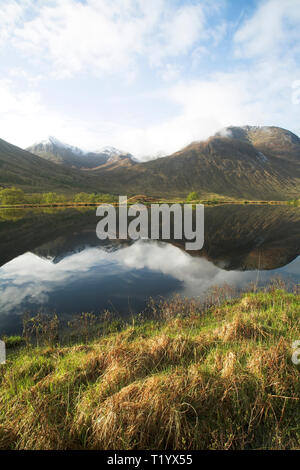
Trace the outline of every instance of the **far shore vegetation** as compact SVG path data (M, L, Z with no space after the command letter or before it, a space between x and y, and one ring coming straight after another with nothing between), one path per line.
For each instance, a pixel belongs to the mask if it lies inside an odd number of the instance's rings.
M110 194L104 194L88 193L82 192L72 195L58 194L54 192L25 194L23 190L15 187L0 189L0 203L2 206L21 205L49 205L53 204L82 203L91 203L91 204L103 202L116 202L119 198Z
M150 303L148 311L125 322L106 312L99 318L92 314L84 313L68 325L68 329L61 328L58 316L46 318L42 315L24 318L24 335L5 338L7 349L7 363L0 366L0 449L115 449L119 450L160 449L174 450L207 449L237 450L254 449L300 449L300 424L299 417L300 395L300 366L292 361L294 342L300 339L300 304L299 285L288 289L278 280L260 291L254 287L234 298L227 287L212 289L205 304L195 300L177 297L172 300Z
M85 205L95 205L103 203L118 204L118 195L105 193L92 193L82 192L74 194L59 194L55 192L39 193L25 193L22 189L16 187L0 188L0 207L52 206ZM131 204L140 202L145 204L158 203L199 203L208 205L213 204L286 204L294 206L300 206L300 199L290 200L291 201L252 200L238 199L219 195L209 194L204 198L199 195L196 191L192 191L187 195L185 199L180 198L168 199L149 197L145 195L128 195L128 204Z

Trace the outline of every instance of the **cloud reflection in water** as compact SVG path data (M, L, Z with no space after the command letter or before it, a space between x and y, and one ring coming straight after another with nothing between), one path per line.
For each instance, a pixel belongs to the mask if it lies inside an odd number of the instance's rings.
M96 309L108 308L110 304L118 309L127 309L130 302L138 301L137 307L150 296L171 295L177 292L186 296L199 296L212 286L226 283L239 287L257 279L257 271L227 271L216 266L211 262L202 257L191 256L173 245L160 242L138 241L130 246L109 252L99 248L86 247L83 251L70 254L57 263L28 252L16 258L0 268L0 314L23 313L27 310L35 311L39 309L75 312L82 311L92 311ZM299 259L279 270L259 273L259 280L265 280L280 271L283 276L300 272Z

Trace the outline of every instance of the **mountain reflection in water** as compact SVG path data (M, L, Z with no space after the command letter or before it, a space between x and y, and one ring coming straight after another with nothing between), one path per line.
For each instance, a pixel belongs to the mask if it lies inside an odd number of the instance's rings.
M107 309L126 315L142 310L150 297L169 297L177 293L188 297L203 296L211 286L227 284L240 288L253 281L263 283L276 274L299 283L300 275L300 209L286 206L217 206L205 208L205 246L200 252L185 252L183 241L117 240L103 242L97 239L95 230L98 219L95 214L95 209L74 209L42 211L37 210L15 211L0 211L0 336L3 332L11 333L19 330L23 313L55 312L68 318L75 314L85 311L97 313Z

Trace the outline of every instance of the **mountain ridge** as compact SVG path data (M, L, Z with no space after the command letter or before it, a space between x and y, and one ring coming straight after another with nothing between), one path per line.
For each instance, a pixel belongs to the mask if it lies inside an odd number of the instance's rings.
M117 168L108 175L99 168L94 174L102 177L101 182L104 187L118 188L119 191L125 191L129 187L134 187L137 191L153 196L167 195L176 196L183 196L192 191L197 191L199 195L214 194L239 198L262 199L283 199L300 197L300 140L297 136L282 128L249 126L242 128L232 126L225 129L227 135L218 133L204 141L194 142L173 154L150 161L122 170Z
M113 162L116 167L119 161L123 167L125 159L128 166L135 163L132 155L110 146L105 147L99 150L93 151L85 151L75 146L64 143L52 136L49 137L26 148L27 151L53 163L65 166L65 167L82 170L91 170L98 168L102 165L106 165Z
M68 165L54 163L2 141L0 148L0 186L19 185L37 192L40 183L55 190L59 187L70 191L79 188L87 191L106 192L114 194L144 194L157 197L177 197L184 198L191 191L197 191L201 198L222 196L244 199L282 200L300 198L300 138L288 130L273 126L231 126L218 132L213 136L204 141L194 142L173 154L145 162L135 162L130 154L114 154L115 148L101 149L100 153L80 155L75 155L73 148L78 153L81 149L66 145L63 149L69 160ZM73 158L90 158L91 162L84 167L76 165L70 167L70 151ZM55 140L51 145L59 146Z

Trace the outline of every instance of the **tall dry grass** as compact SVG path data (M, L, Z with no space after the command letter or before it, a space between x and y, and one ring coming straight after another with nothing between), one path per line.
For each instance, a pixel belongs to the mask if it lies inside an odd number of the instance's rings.
M36 347L28 346L10 354L6 367L0 368L0 449L300 449L300 443L300 368L291 361L293 340L300 339L300 295L273 288L263 292L243 294L241 298L228 300L215 306L210 306L204 311L197 303L177 300L161 304L156 319L149 319L82 344L65 346L47 345Z

